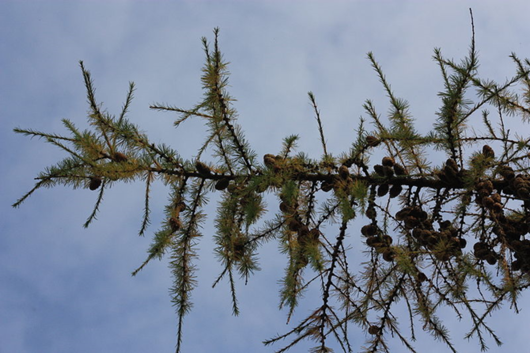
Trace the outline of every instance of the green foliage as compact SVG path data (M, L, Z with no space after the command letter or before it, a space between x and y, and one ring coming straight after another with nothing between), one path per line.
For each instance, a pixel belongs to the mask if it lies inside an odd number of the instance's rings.
M18 206L35 190L60 184L96 191L99 196L86 225L95 219L104 191L119 181L141 181L145 183L145 209L140 234L144 234L149 224L151 184L157 180L171 187L164 220L155 234L145 262L132 274L137 274L150 260L168 255L174 282L171 293L178 317L177 353L181 347L183 318L192 308L191 294L196 285L197 249L205 216L204 208L211 193L221 194L215 221L215 251L221 267L217 282L227 277L231 289L233 314L240 312L235 291L236 273L246 281L260 268L256 257L262 243L275 240L286 259L286 270L280 282L280 307L287 307L289 321L308 289L320 291L321 304L289 332L266 341L265 345L292 338L280 353L307 339L317 342L313 352L330 352L328 341L334 338L344 352L354 351L347 335L352 323L369 334L363 350L367 352L389 352L388 337L397 337L412 353L417 321L423 329L455 351L448 331L436 314L441 310L453 310L459 318L467 314L473 324L466 338L477 337L482 350L486 349L484 332L500 343L484 318L506 301L517 311L517 296L530 285L530 181L528 157L530 137L515 136L504 126L505 115L517 116L527 123L530 111L530 62L512 55L517 74L503 85L479 78L474 32L468 56L460 63L445 59L438 48L433 56L441 71L444 84L433 132L423 136L416 129L406 101L396 96L372 53L367 55L390 101L387 120L383 120L370 100L365 103L366 118L362 118L350 150L337 157L328 153L323 125L314 94L308 93L317 119L323 154L317 161L296 150L297 134L286 137L278 154L266 154L261 164L237 122L237 114L228 91L228 66L219 49L217 28L213 47L203 38L206 61L202 77L204 99L190 110L156 104L150 108L180 114L175 126L192 117L204 120L207 130L203 143L194 159L186 160L165 144L155 144L125 117L135 89L131 83L121 113L117 118L102 110L95 97L90 73L81 65L88 97L90 130L79 131L71 121L63 120L69 137L16 128L15 132L39 137L64 150L69 156L38 174L36 186L13 205ZM349 264L349 240L361 236L368 260L360 266ZM399 301L407 304L409 337L393 312ZM474 115L481 114L487 133L479 135L467 126ZM278 200L278 210L266 207L263 194L270 193ZM445 156L440 166L428 155L436 150ZM488 105L496 112L498 123L492 123ZM385 154L380 163L372 160L376 152ZM364 124L369 119L375 128L369 132ZM470 290L469 284L477 285L480 293ZM202 158L208 152L213 160ZM365 222L360 228L355 219ZM521 94L512 90L520 86Z

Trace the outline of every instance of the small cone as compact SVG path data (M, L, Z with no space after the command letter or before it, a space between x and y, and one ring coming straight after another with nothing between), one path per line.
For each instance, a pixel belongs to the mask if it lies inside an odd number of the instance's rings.
M275 164L276 160L274 155L270 154L265 154L263 158L264 162L264 163L267 167L272 168Z
M385 170L383 166L381 165L374 165L374 167L373 167L375 171L379 176L384 177L385 175Z
M343 179L347 179L350 173L349 172L348 167L344 166L346 165L341 165L339 168L339 176Z
M181 211L182 211L186 208L186 204L182 201L180 201L176 203L174 208L176 216L177 215L179 215Z
M220 191L224 190L228 187L229 183L229 179L225 178L218 180L215 185L215 189Z
M382 165L385 166L392 167L394 165L394 161L393 158L389 157L384 157L382 160Z
M380 330L379 326L373 325L369 327L368 332L369 334L374 335L378 334Z
M211 171L209 167L205 164L199 161L198 160L195 164L195 166L197 170L197 172L203 176L209 176L211 175Z
M488 158L495 158L495 154L493 149L488 145L484 145L482 151L483 155Z
M113 160L117 162L126 162L128 159L126 155L120 152L115 152L113 155Z
M381 141L377 137L373 136L367 136L366 139L367 146L371 147L375 147L379 145Z
M379 197L383 197L384 196L388 193L389 189L389 184L380 184L377 190L377 194Z
M406 175L406 171L403 166L402 166L399 164L394 164L393 167L394 171L397 176L402 176Z
M178 231L181 227L181 222L179 218L175 217L171 217L169 221L172 232L174 232Z
M102 179L99 177L91 177L90 180L89 189L93 191L98 189L102 183Z
M393 184L389 191L389 196L390 198L394 198L398 196L399 196L403 189L402 185L398 184Z

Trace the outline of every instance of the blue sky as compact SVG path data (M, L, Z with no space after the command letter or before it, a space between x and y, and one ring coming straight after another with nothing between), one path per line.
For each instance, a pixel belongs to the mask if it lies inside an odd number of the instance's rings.
M152 226L146 237L138 237L143 205L142 185L119 185L108 192L97 222L87 229L82 228L96 197L91 191L61 188L39 191L16 210L9 206L33 186L33 179L40 170L64 157L61 151L36 139L29 139L11 132L15 126L64 134L60 119L67 118L84 127L87 108L79 60L93 73L98 98L110 112L118 114L130 80L138 86L129 116L155 141L169 143L185 158L192 158L203 137L201 122L188 122L175 131L172 124L177 116L148 110L155 101L187 108L201 100L200 70L204 59L200 37L212 38L213 27L221 28L220 44L232 72L230 92L238 101L239 121L258 156L280 150L282 138L293 133L301 135L300 148L317 159L321 154L317 128L306 92L314 91L319 105L330 152L337 154L349 148L365 99L372 99L382 115L389 109L385 95L365 55L371 51L382 66L397 95L408 100L421 132L430 131L440 101L436 93L442 89L442 80L432 56L434 47L440 47L447 57L458 59L466 55L470 42L469 6L473 8L481 77L503 81L515 72L508 55L513 51L523 58L530 57L529 3L525 1L146 1L0 1L0 200L0 352L38 353L45 352L174 352L177 320L167 292L172 283L166 261L154 262L133 279L129 273L143 262L151 236L162 219L167 190L157 185L152 196ZM274 244L267 245L260 254L262 271L246 285L237 283L242 315L232 317L227 283L210 288L219 271L211 249L212 222L206 224L201 242L198 278L200 284L193 295L195 306L186 321L183 352L272 352L259 342L287 330L286 312L278 311L278 280L283 273L284 261ZM530 298L527 293L521 297L522 314L516 316L506 308L493 314L490 321L506 344L500 349L489 340L490 352L520 351L526 344ZM457 347L464 352L479 351L476 342L462 340L467 328L448 313L446 319ZM418 352L447 352L446 347L424 335L416 344ZM357 349L364 343L365 334L352 328L352 342ZM301 314L316 306L310 294ZM392 352L406 352L399 342L392 341ZM514 125L523 135L529 127Z

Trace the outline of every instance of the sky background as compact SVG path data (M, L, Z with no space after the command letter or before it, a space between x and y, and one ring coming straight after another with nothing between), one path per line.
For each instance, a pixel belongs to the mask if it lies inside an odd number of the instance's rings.
M445 57L459 59L466 56L471 37L469 7L473 8L481 76L503 82L516 71L508 56L513 51L523 58L530 57L529 1L96 1L0 1L0 288L0 353L85 352L174 352L177 319L167 292L172 283L166 261L153 262L134 278L129 274L144 261L151 234L159 228L168 190L158 184L152 195L152 225L145 237L136 236L142 222L143 185L119 185L108 191L97 222L87 229L81 228L96 201L96 193L62 187L39 191L16 210L9 206L32 187L37 173L66 156L53 146L11 132L15 126L64 134L63 117L85 128L87 107L79 60L92 72L98 98L110 112L118 115L130 80L138 85L128 117L155 141L168 143L186 158L192 158L204 135L200 120L185 123L176 131L172 124L177 116L149 110L149 105L158 101L188 109L202 99L200 76L204 57L200 39L205 36L211 40L213 27L220 27L220 44L231 70L230 92L238 101L239 122L258 155L280 151L282 138L293 133L301 135L300 149L316 159L321 156L317 127L306 92L313 91L319 104L330 153L337 154L350 148L365 99L372 99L382 116L389 110L385 94L365 55L371 51L383 68L397 96L408 100L421 133L430 132L440 101L437 94L442 88L442 79L432 58L433 48L440 47ZM278 284L285 262L272 242L259 253L262 270L246 285L238 282L241 315L233 318L227 283L210 288L220 271L212 253L210 216L200 245L199 286L193 293L194 309L185 322L183 352L272 352L273 348L264 348L261 341L288 330L285 311L278 311ZM489 320L505 344L500 349L489 339L490 352L524 351L528 340L529 293L521 296L521 314L515 316L507 307L495 313ZM463 340L469 322L459 323L452 313L445 315L455 344L461 352L479 352L477 342ZM447 347L421 334L416 344L417 352L447 352ZM363 345L366 335L352 327L351 340L356 352ZM308 304L302 307L298 320L319 304L308 294ZM394 339L390 351L398 353L407 351ZM294 353L307 350L308 344L293 349ZM514 125L524 135L528 126Z

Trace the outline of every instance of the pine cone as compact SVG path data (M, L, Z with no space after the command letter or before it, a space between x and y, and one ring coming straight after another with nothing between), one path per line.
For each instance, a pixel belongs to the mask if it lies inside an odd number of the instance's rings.
M343 179L347 179L350 174L348 169L349 168L344 165L341 165L339 168L338 172L340 177Z
M404 167L399 164L394 164L393 167L394 171L397 176L402 176L406 175L406 171Z
M389 196L390 198L394 198L400 195L403 189L402 185L398 184L394 184L390 189L389 192Z
M375 147L379 145L381 141L381 140L374 136L367 136L366 139L367 146L371 147Z
M116 162L126 162L128 159L126 155L120 152L115 152L112 157L112 159Z
M195 164L197 171L201 176L203 176L207 177L211 175L211 169L205 164L199 161L198 160Z
M265 154L263 158L264 162L264 163L268 168L272 168L275 164L276 163L276 159L274 155L270 154Z
M89 189L93 191L98 189L102 183L102 179L100 177L94 176L96 177L90 177Z
M369 327L368 332L369 334L373 335L377 335L379 333L380 329L378 326L374 325L373 325Z
M215 185L215 189L220 191L224 190L228 187L229 183L229 179L225 178L218 180Z
M389 157L384 157L382 160L382 165L385 166L392 167L394 165L394 161L393 158Z
M181 227L181 222L179 218L177 217L171 217L169 221L170 227L171 227L171 231L174 232L178 231Z
M483 155L487 158L495 158L495 154L493 149L488 145L484 145L482 151Z

